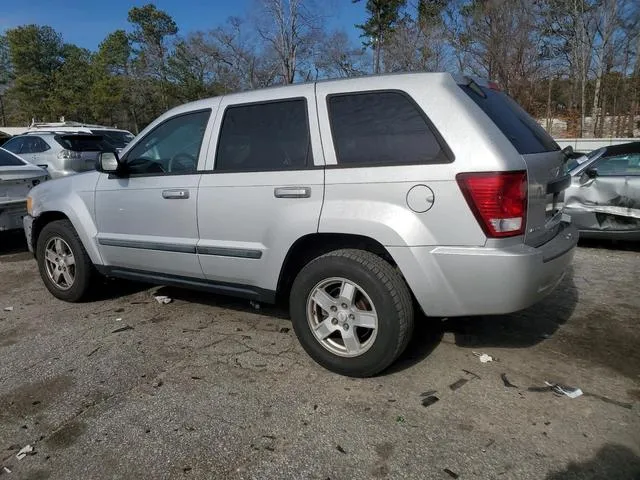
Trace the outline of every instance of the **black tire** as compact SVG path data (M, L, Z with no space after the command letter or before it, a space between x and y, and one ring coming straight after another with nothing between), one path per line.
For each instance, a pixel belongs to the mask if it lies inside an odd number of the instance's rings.
M48 290L57 298L69 302L78 302L84 299L90 291L96 271L76 231L69 220L56 220L44 226L37 239L36 256L41 277ZM45 249L48 242L55 237L59 237L67 243L71 250L75 259L75 277L71 287L66 290L60 288L50 279L45 267Z
M369 377L379 373L391 365L405 349L413 332L414 316L412 298L406 283L397 270L379 256L366 251L347 249L330 252L309 262L298 274L293 284L290 296L290 311L294 330L303 347L316 362L334 372L351 377ZM335 277L341 277L354 282L364 289L374 305L378 315L378 329L376 337L368 350L360 355L353 357L343 357L332 352L323 346L313 333L307 317L307 302L315 286L324 280Z

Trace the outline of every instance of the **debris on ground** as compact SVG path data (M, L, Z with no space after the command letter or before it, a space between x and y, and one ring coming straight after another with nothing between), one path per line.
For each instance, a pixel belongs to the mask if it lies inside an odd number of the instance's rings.
M405 419L404 417L399 415L399 416L396 417L396 422L399 423L405 423Z
M118 322L122 321L122 317L119 317L114 320Z
M527 390L531 392L552 392L560 396L564 395L570 398L576 398L583 395L583 392L580 388L572 387L560 384L553 384L545 381L545 387L528 387Z
M423 398L422 402L422 406L424 407L428 407L439 401L438 397L434 395L431 395L424 398Z
M101 347L101 345L99 345L86 355L88 357L89 357L96 353Z
M279 332L282 333L287 333L291 330L289 329L291 328L284 327L280 328Z
M464 378L460 378L460 379L448 386L453 391L457 390L458 389L468 382L469 380Z
M154 295L155 300L159 303L162 304L167 304L171 303L173 299L171 297L163 295Z
M6 307L5 306L4 311L9 312L13 311L14 309L14 307L12 306L8 306L10 307Z
M485 353L483 353L473 352L474 355L478 357L481 363L486 363L491 362L494 360L493 357Z
M160 378L152 383L152 387L157 388L163 385L163 382Z
M434 390L430 390L428 391L422 392L420 396L423 397L428 397L433 395L438 391Z
M33 453L34 449L31 445L27 445L21 449L16 455L16 458L20 460L22 459L29 454Z
M125 325L125 326L118 328L112 331L111 333L117 333L129 330L133 330L134 329L133 327L129 325Z
M4 466L3 467L3 471L9 474L12 473L12 469L11 471L8 467Z
M348 453L343 449L343 447L338 444L336 447L336 448L340 453L344 454Z
M505 387L512 388L520 388L513 384L507 379L506 373L502 373L501 376L501 378Z
M465 369L462 369L463 372L469 375L474 377L476 379L480 380L481 378L481 377L473 372L470 371Z
M445 468L442 470L450 476L450 477L455 479L459 478L459 475L451 470L447 468Z

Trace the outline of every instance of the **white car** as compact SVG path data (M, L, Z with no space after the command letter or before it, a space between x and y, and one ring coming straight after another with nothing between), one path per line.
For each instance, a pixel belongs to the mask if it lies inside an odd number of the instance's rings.
M7 150L0 148L0 231L19 229L23 228L23 218L27 212L26 204L28 192L35 186L48 179L48 174L44 169L28 163Z

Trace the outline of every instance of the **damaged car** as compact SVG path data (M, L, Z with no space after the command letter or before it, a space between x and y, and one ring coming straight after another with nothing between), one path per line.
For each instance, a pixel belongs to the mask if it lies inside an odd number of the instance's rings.
M27 213L27 195L31 188L48 179L48 173L43 169L27 162L7 150L0 148L0 231L19 229L23 228L23 218Z
M579 229L581 238L602 238L624 240L640 240L640 141L600 148L582 157L571 160L568 166L572 177L572 184L565 192L565 213L571 215L572 221Z

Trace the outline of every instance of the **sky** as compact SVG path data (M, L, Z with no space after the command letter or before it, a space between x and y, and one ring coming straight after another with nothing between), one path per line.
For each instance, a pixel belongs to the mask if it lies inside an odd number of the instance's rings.
M0 0L0 33L7 29L26 24L49 25L62 34L64 41L92 50L96 50L100 42L111 32L118 29L128 29L127 14L131 7L152 3L159 9L163 10L173 17L179 28L179 35L198 30L206 31L221 25L231 16L242 16L247 13L256 0ZM353 24L365 22L364 1L354 4L349 0L317 0L318 5L331 4L333 12L328 12L328 29L344 29L354 41L358 40L358 33Z

